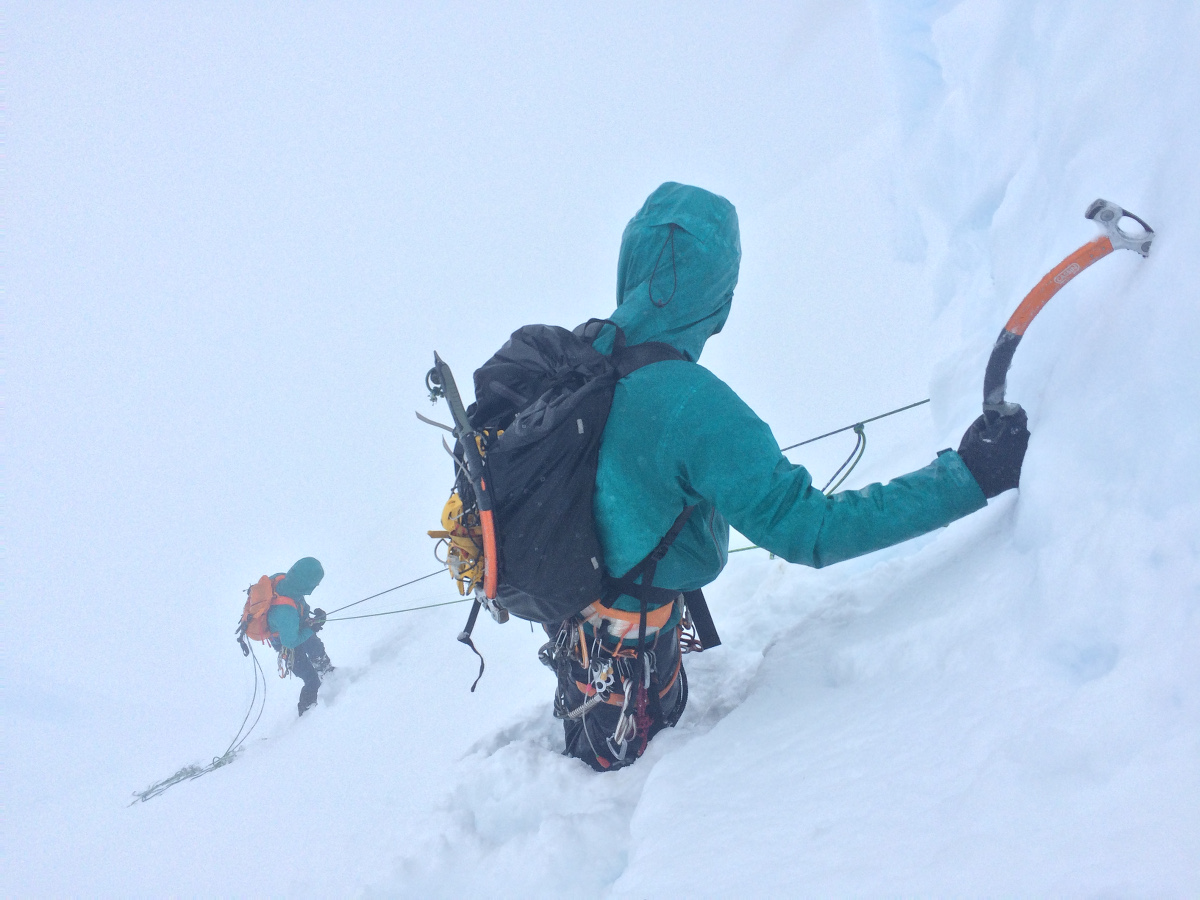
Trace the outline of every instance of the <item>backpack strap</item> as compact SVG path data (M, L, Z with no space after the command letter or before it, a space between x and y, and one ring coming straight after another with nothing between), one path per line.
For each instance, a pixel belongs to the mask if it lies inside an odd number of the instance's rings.
M622 594L627 594L642 601L642 618L645 618L647 604L664 605L673 601L680 595L680 591L655 587L652 583L658 563L664 558L670 547L683 529L695 506L686 506L675 520L666 534L655 548L641 561L620 578L607 578L606 598L611 600ZM641 582L636 581L640 576Z
M290 606L296 609L298 616L300 616L302 625L304 613L299 603L294 598L279 594L277 590L278 584L286 577L286 573L277 575L272 578L272 596L270 605L267 610L266 614L269 618L270 609L279 606ZM278 638L278 632L271 632L271 638Z
M640 368L651 363L668 360L685 360L684 355L666 342L650 341L630 346L626 344L626 339L623 329L610 319L593 318L575 328L572 332L589 343L593 343L600 335L605 326L612 326L615 331L612 350L610 358L617 369L619 378L623 378Z
M642 367L657 362L669 360L684 360L684 355L670 345L662 342L650 341L631 346L623 346L618 351L614 343L613 360L618 372L618 377L623 378Z
M289 605L296 609L298 613L301 613L300 606L294 598L279 594L277 589L280 582L286 577L286 573L277 575L272 578L272 590L271 607L279 605Z
M695 506L685 506L666 534L651 553L621 578L609 580L609 592L624 593L637 598L640 602L639 628L636 655L633 705L638 744L634 756L635 760L641 756L647 745L651 723L651 696L658 693L651 688L656 684L645 650L645 638L649 603L664 604L681 596L681 592L654 587L652 583L658 563L662 560L694 511ZM619 758L623 759L626 746L622 737ZM610 740L610 750L615 749ZM634 581L640 577L641 583Z
M689 615L695 630L700 652L719 646L721 642L702 590L697 590L684 593L684 601Z

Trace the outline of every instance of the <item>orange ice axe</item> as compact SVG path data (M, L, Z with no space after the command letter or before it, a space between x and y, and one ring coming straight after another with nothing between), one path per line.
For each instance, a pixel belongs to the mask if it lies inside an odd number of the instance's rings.
M1094 220L1104 230L1103 234L1075 250L1045 275L1025 297L1011 316L994 344L985 372L983 410L989 424L998 416L1015 411L1015 405L1005 402L1006 376L1016 349L1030 323L1053 296L1080 272L1116 249L1132 250L1144 257L1148 256L1155 234L1152 228L1138 216L1109 201L1097 198L1086 210L1085 217ZM1129 234L1118 225L1122 218L1130 218L1144 229L1141 234Z

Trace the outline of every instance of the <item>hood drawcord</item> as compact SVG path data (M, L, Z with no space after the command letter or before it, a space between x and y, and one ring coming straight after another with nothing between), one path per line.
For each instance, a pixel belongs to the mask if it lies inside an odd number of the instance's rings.
M649 281L649 299L656 308L663 308L670 303L676 292L678 285L678 280L675 254L674 233L678 226L673 223L668 223L668 234L656 259ZM671 247L671 261L673 277L673 286L671 294L661 302L656 301L653 295L653 282L662 256L669 243Z

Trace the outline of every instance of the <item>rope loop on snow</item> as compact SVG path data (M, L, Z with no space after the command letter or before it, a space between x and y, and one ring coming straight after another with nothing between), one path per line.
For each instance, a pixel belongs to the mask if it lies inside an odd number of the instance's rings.
M133 793L134 798L129 805L147 801L158 796L176 784L186 781L193 780L231 763L240 752L248 738L260 721L265 708L267 679L251 646L252 673L255 680L250 705L238 729L224 753L216 757L207 765L190 765L184 767L171 776L155 783L142 791ZM257 703L258 712L250 726L246 727Z

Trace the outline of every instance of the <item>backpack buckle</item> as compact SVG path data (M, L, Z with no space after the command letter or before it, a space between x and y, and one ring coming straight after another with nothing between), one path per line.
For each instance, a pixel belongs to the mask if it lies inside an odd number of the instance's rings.
M503 624L509 621L509 611L499 604L497 599L487 597L482 585L476 587L476 599L488 612L498 624Z

